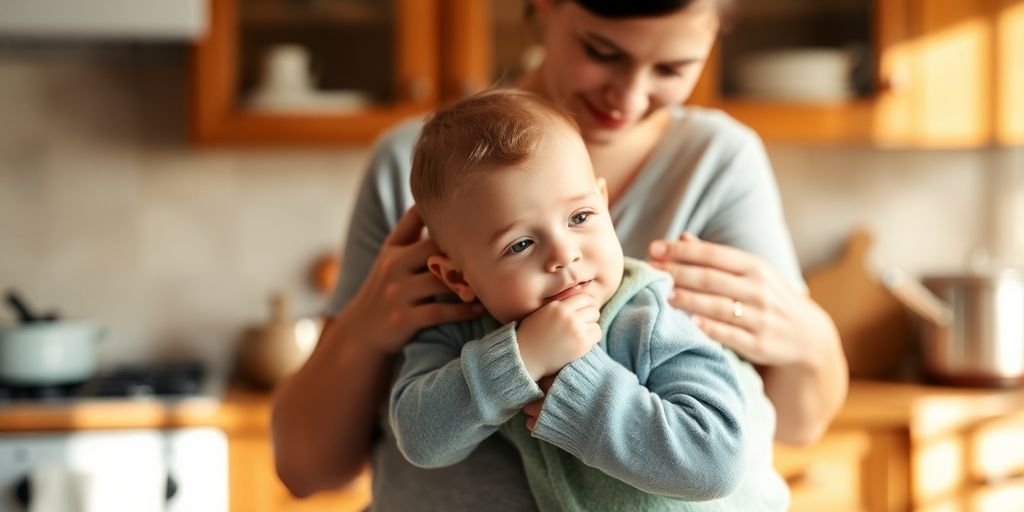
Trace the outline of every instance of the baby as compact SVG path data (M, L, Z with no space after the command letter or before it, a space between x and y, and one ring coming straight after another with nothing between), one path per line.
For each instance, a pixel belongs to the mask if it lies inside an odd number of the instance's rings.
M425 125L414 153L411 183L417 207L443 254L429 257L427 267L463 301L480 301L489 313L483 319L422 330L406 347L390 401L390 423L404 457L419 467L452 465L467 456L482 440L500 431L520 452L529 485L540 510L785 510L789 498L784 484L770 466L774 415L754 369L710 340L666 300L673 280L640 261L624 257L610 218L606 184L594 176L586 148L572 119L532 94L497 89L474 96L435 114ZM543 405L530 424L520 410L543 397ZM552 382L545 392L537 383L543 380Z

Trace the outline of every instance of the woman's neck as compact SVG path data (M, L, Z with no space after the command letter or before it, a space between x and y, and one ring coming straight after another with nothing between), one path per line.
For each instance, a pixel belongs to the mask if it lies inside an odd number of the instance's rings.
M597 144L588 143L587 148L593 164L596 176L605 178L608 186L610 204L614 204L630 185L646 164L662 139L671 116L669 109L661 109L617 137L613 140Z

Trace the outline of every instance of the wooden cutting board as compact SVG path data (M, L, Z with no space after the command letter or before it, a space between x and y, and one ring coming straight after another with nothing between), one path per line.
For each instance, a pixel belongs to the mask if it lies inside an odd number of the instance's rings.
M867 257L872 244L872 237L868 231L861 229L851 234L841 255L833 262L808 271L805 276L812 298L832 316L841 337L851 376L859 378L891 378L910 355L915 337L914 323L899 301L886 290L877 277L867 266Z

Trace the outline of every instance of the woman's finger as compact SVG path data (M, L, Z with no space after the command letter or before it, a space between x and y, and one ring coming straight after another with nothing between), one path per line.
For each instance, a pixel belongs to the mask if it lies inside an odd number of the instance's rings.
M737 328L749 331L756 331L756 327L760 321L762 313L751 305L722 296L678 288L673 289L673 296L669 299L669 303L678 308L693 314L731 325Z
M398 285L405 296L402 302L405 304L418 304L431 300L435 297L441 295L449 295L453 293L449 288L430 272L424 272L411 275L406 281Z
M416 205L412 205L402 216L385 241L385 245L395 245L399 246L408 245L420 239L424 227L424 223Z
M755 302L753 288L750 281L731 273L714 268L703 266L688 265L667 261L654 261L650 265L671 275L677 287L699 292L730 297L748 303Z
M743 250L723 245L702 241L691 235L685 235L681 240L654 240L649 246L649 253L653 261L672 261L680 263L717 268L736 275L741 275L753 272L759 264L759 260Z
M412 242L408 245L395 248L396 259L398 263L396 267L401 270L416 272L426 268L428 257L437 254L441 254L441 249L437 246L436 241L430 238L425 238Z
M742 355L753 362L758 363L757 356L760 349L757 345L757 338L750 332L737 326L698 315L692 317L695 324L706 334L714 340Z

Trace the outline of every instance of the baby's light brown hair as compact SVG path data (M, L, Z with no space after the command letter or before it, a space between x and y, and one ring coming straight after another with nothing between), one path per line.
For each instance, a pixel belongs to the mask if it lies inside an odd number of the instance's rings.
M477 94L438 111L428 119L415 146L411 174L412 194L427 227L433 231L444 206L457 198L458 194L472 179L497 168L513 166L523 163L535 154L543 136L551 134L552 123L564 122L574 131L578 132L578 127L574 119L566 112L536 95L515 89L494 89Z

